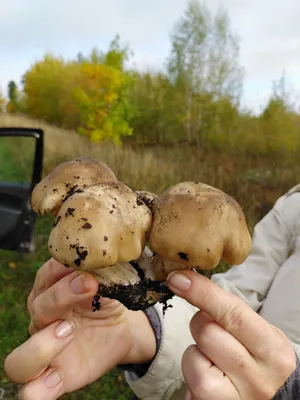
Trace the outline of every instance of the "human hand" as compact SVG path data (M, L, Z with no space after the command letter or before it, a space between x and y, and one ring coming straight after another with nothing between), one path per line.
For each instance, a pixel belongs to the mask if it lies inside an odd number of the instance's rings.
M270 400L284 383L296 367L296 358L294 350L288 338L277 328L268 323L236 296L226 292L211 281L203 276L192 271L186 271L178 273L171 273L168 278L168 286L176 294L185 299L191 304L200 309L193 317L190 324L191 332L196 344L189 347L185 352L182 359L182 367L184 376L188 389L186 400Z
M29 331L32 336L24 343L10 353L5 361L5 369L8 376L13 381L25 383L20 392L19 399L26 400L31 399L55 400L63 394L77 390L98 379L118 364L123 363L134 363L150 361L154 356L156 348L154 333L144 313L140 311L136 312L130 311L117 301L101 298L101 310L93 313L91 304L98 287L97 281L88 273L82 273L65 267L51 259L40 268L36 277L33 288L28 298L28 308L31 319ZM138 339L142 338L143 344Z

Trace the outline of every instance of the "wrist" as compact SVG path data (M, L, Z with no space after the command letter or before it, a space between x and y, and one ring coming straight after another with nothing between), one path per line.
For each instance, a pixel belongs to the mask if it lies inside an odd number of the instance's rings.
M128 310L127 318L131 335L131 340L132 344L130 349L126 356L122 361L121 364L142 364L151 362L154 359L157 352L157 342L154 330L146 314L142 311L132 311Z

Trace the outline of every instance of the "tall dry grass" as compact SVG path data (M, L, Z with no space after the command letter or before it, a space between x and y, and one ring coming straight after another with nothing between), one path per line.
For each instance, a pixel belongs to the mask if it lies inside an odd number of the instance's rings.
M133 146L125 145L119 147L109 143L91 143L87 138L80 136L75 132L58 128L40 121L33 120L25 116L19 115L0 114L0 126L10 126L35 127L43 129L45 133L45 144L44 175L49 173L59 163L84 155L93 157L106 163L113 169L119 180L123 181L134 189L146 189L158 194L168 187L181 181L200 181L219 188L234 197L243 207L251 229L256 221L262 217L272 206L276 199L291 187L297 183L300 175L300 164L291 158L281 159L240 155L232 155L210 149L202 149L180 145L168 148ZM18 161L28 165L29 161L29 153L24 146L20 155L20 147L12 148L12 152Z

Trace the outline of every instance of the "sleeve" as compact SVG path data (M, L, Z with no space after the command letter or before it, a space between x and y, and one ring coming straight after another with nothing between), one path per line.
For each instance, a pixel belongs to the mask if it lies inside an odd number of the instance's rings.
M182 355L188 346L194 343L189 327L191 318L198 310L179 297L176 296L167 303L172 306L163 315L161 303L154 306L159 318L161 331L160 344L155 358L144 375L139 378L139 375L131 371L125 371L125 377L127 382L135 394L140 398L144 400L175 400L184 398L185 386L181 366Z
M299 399L300 397L300 346L298 345L294 345L296 354L296 368L282 387L281 387L273 398L273 400L288 400Z
M300 193L296 190L292 191L279 198L270 212L255 226L253 235L252 248L250 254L244 263L238 266L234 266L225 273L219 273L212 275L212 281L216 283L225 290L240 297L254 310L258 311L262 305L274 278L280 267L286 260L289 256L292 250L296 236L295 233L299 226L300 214Z

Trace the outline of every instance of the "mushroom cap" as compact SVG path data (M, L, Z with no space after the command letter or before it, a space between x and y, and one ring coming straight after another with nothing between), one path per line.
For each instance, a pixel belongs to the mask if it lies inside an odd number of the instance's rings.
M182 264L189 268L214 269L222 258L232 264L240 264L245 260L251 250L251 238L243 211L235 200L220 190L202 183L190 182L182 182L168 189L153 202L153 222L149 240L150 248L162 257L173 262Z
M157 197L157 195L152 193L148 191L142 190L144 191L136 191L136 192L149 207L150 207L153 202Z
M67 197L71 195L76 191L84 189L86 187L97 183L113 181L118 181L112 170L105 164L92 158L86 157L80 157L73 160L65 162L59 165L48 175L37 184L34 189L31 198L31 204L34 211L42 215L50 213L56 216L61 206Z
M152 214L148 207L141 201L136 193L123 183L119 182L106 182L87 187L82 192L74 194L65 201L58 213L55 224L50 234L48 246L51 254L57 261L68 266L90 271L114 265L120 262L127 262L139 258L145 246L148 232L151 228Z
M152 257L151 264L152 273L155 280L164 281L171 272L177 270L182 270L187 269L185 265L181 263L171 261L162 257L158 254L157 254Z

